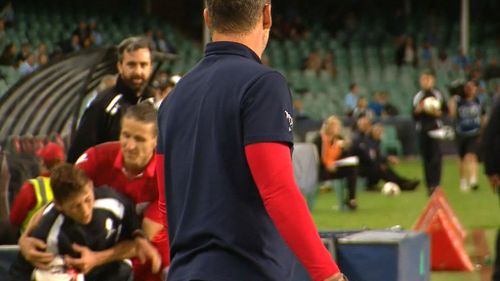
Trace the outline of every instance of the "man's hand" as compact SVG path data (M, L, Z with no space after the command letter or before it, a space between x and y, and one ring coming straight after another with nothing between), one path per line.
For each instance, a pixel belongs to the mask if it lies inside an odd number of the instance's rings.
M41 240L31 237L25 236L21 236L18 242L20 249L21 254L23 255L25 259L35 267L42 269L48 269L49 264L55 257L55 255L51 253L45 251L47 247L46 243Z
M325 281L348 281L348 280L343 274L339 273L336 274L324 280Z
M99 259L97 254L88 248L77 244L73 244L72 247L75 252L80 254L80 258L73 258L69 256L65 256L64 260L67 266L72 267L76 269L80 272L86 274L94 268L100 264Z
M152 273L159 273L162 263L161 257L156 248L149 243L146 239L141 237L138 237L134 239L135 245L136 254L141 263L145 263L149 261L151 264L151 269Z

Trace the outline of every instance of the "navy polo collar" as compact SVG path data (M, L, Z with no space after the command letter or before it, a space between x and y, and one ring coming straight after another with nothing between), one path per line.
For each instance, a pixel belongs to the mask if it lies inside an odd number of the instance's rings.
M246 46L240 43L225 41L220 41L218 42L211 42L206 45L205 56L226 54L224 55L237 55L254 60L259 63L261 63L260 59L255 52Z

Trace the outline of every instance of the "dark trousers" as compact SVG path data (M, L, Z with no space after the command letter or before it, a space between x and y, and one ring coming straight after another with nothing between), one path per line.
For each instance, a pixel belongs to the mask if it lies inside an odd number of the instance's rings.
M348 194L348 199L351 200L356 198L356 185L358 173L358 169L357 166L347 166L345 167L340 167L335 170L336 171L331 172L327 172L327 178L325 179L340 179L345 178L347 182Z
M396 174L396 173L389 165L381 163L373 163L373 165L365 166L361 166L360 171L360 176L365 177L368 181L367 183L368 187L374 186L381 180L388 182L393 182L399 185L400 187L404 185L408 180Z
M440 185L442 165L442 154L439 142L439 140L429 137L426 132L420 132L420 151L424 168L425 181L430 193L436 188L436 187Z

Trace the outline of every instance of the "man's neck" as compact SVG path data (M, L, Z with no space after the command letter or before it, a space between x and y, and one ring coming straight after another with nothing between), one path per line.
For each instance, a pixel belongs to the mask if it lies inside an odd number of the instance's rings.
M258 45L259 40L257 34L254 32L249 32L251 33L240 35L242 34L224 34L216 32L215 31L212 35L212 41L215 42L226 41L239 43L244 45L251 49L259 58L261 58L263 51L262 47Z

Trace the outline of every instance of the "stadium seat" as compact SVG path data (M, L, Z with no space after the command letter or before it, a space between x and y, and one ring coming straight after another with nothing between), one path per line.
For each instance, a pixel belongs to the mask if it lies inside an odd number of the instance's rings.
M382 155L387 155L391 153L391 152L395 152L397 156L398 155L402 155L402 145L397 136L397 132L395 126L385 125L382 127L384 128L384 132L382 136L381 145L381 151Z

